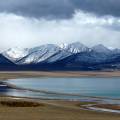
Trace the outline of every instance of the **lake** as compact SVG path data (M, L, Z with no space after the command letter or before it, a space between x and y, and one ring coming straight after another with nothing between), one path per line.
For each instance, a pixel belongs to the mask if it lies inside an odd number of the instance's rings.
M17 79L7 80L6 82L14 85L17 87L34 90L32 91L23 91L11 89L7 89L7 90L0 92L3 94L14 96L27 97L31 97L45 99L81 99L81 95L85 96L100 97L106 97L116 99L116 98L120 98L120 77L103 78L93 77L89 77L71 78L50 78L44 77L42 78L27 78ZM35 91L38 90L37 92Z

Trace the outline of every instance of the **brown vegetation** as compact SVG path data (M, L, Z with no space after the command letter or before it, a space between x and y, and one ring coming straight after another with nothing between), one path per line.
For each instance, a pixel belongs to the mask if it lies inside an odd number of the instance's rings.
M44 106L44 104L37 103L33 102L23 101L0 101L0 103L2 106L13 107L35 107Z

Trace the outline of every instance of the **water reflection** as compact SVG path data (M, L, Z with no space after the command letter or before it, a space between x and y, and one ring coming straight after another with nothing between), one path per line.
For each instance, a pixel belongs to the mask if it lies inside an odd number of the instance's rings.
M99 97L110 98L119 99L120 97L120 78L118 77L112 78L34 78L16 79L6 81L7 83L16 85L17 86L23 88L29 89L33 89L33 91L31 90L27 90L13 89L0 83L0 94L8 95L12 96L23 97L28 97L40 99L57 99L82 100L88 100L97 101L102 100L98 98L94 98L97 96ZM107 102L111 102L110 99L103 99L106 100ZM86 97L88 96L94 96L92 97ZM48 92L43 92L46 91ZM117 100L116 102L118 102Z

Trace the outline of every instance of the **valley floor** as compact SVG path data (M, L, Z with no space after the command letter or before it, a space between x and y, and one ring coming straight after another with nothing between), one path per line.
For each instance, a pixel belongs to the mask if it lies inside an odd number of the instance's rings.
M73 72L75 71L71 72L73 71L60 71L62 72L56 71L51 72L37 71L19 71L21 72L16 71L12 72L8 71L0 71L0 80L9 79L28 77L120 77L120 71L105 71L107 72L102 71L98 72L100 71L85 72L83 71L79 71Z
M0 96L0 120L120 120L120 114L116 114L103 112L98 112L87 110L83 110L82 106L80 106L86 104L90 104L92 103L87 103L75 101L69 101L49 100L40 100L26 99L22 99L11 97ZM97 77L95 76L101 77L105 77L120 76L120 72L118 71L114 72L0 72L0 80L13 79L13 78L30 77L73 77L79 77L90 76Z

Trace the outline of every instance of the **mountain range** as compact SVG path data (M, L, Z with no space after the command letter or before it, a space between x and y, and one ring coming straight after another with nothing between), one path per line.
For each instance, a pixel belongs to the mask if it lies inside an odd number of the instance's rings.
M39 47L20 49L22 48L11 48L5 51L0 54L0 70L116 70L120 69L120 49L110 49L101 44L97 45L94 46L90 48L79 42L74 42L76 43L66 44L57 45L53 44L49 44L38 46Z

